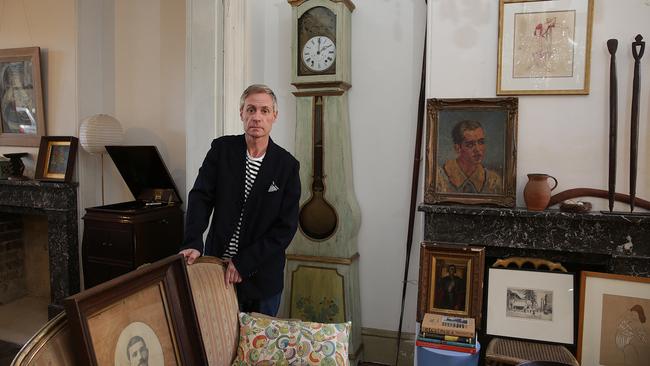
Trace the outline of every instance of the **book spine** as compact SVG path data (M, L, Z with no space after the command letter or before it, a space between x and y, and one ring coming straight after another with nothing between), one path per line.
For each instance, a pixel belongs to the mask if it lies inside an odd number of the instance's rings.
M462 347L455 346L451 345L435 343L431 342L427 342L419 340L416 340L416 346L428 348L433 348L445 350L465 353L474 354L476 353L476 348Z
M469 344L475 344L475 337L467 337L447 335L425 332L420 332L420 336L423 338L427 338L441 340L464 343Z
M454 336L465 337L473 337L476 333L472 330L452 329L444 328L446 329L441 328L421 327L421 333L437 334Z
M427 338L420 336L418 336L418 340L426 342L439 344L446 345L462 347L467 348L475 348L476 344L472 343L474 344L451 341L442 340L438 339Z

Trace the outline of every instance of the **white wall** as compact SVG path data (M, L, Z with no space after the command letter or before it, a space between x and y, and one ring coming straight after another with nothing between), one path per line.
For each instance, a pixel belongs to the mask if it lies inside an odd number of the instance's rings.
M352 15L352 86L349 93L355 191L362 211L362 222L359 234L362 327L396 330L398 325L415 137L416 120L426 9L424 0L355 0L356 9ZM285 0L249 0L251 50L250 81L267 83L278 93L280 114L272 133L273 139L291 152L295 148L295 99L291 93L295 89L290 85L291 7ZM417 287L412 281L408 288L404 330L414 330ZM417 267L418 245L422 237L422 226L418 223L415 229L414 248L411 263L410 280L417 280Z
M556 177L559 183L555 193L580 186L608 190L609 83L609 55L606 44L607 39L618 38L619 44L616 55L618 74L618 127L617 192L629 193L629 151L633 66L631 44L638 33L643 34L650 42L650 2L643 0L628 0L614 1L596 0L594 6L591 61L591 92L585 96L519 96L519 123L517 165L517 204L524 207L523 190L528 173L546 173ZM429 61L428 97L442 98L461 97L495 97L498 35L498 1L484 0L429 0L431 57ZM650 84L647 79L650 68L647 51L641 63L639 158L637 181L637 197L650 199L650 182L646 157L650 140L649 118ZM592 198L584 198L594 204L594 210L607 209L607 200ZM629 205L616 203L615 210L629 210Z
M359 237L362 327L396 330L398 325L415 137L415 125L426 8L423 0L356 0L352 21L352 88L349 93L355 191L362 211L362 222ZM618 38L619 120L619 158L618 191L627 192L627 163L632 71L630 44L636 33L644 33L650 42L650 7L645 0L597 1L595 5L591 66L591 93L587 96L536 96L520 97L517 184L518 206L523 206L522 191L529 172L544 172L556 176L560 183L556 191L579 187L607 188L608 84L609 59L605 43L608 38ZM498 25L498 0L429 0L430 32L430 55L428 75L428 97L495 97ZM279 95L280 118L272 133L274 139L292 152L294 144L295 104L290 83L290 6L283 0L250 0L251 82L264 82L275 88ZM422 214L417 215L407 293L404 331L414 331L418 269L418 245L422 238ZM649 83L642 83L639 157L646 156L650 131L648 127ZM650 191L646 159L640 158L637 191L639 197L648 198ZM607 205L605 201L589 198L599 210ZM648 61L643 60L642 77L649 73Z

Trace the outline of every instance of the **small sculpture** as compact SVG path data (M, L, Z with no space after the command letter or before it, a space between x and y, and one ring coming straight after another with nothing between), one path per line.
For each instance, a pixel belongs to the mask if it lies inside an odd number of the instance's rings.
M25 166L21 158L30 155L27 153L23 152L21 153L9 153L2 155L10 159L12 170L11 175L7 178L10 180L28 180L29 178L23 175L24 170Z

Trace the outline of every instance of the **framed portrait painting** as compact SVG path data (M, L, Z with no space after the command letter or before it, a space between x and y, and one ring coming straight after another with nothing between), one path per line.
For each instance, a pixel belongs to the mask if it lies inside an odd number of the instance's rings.
M476 326L480 329L482 298L483 276L485 257L485 251L483 247L469 246L458 244L434 242L422 242L420 250L420 261L419 276L417 321L421 321L425 313L432 313L472 317L476 319Z
M445 203L476 204L515 207L516 175L516 151L518 99L511 97L505 98L475 99L428 99L427 104L427 129L425 183L425 202L430 204Z
M499 40L497 78L497 95L552 94L589 94L589 77L592 21L593 15L593 0L500 0L499 9Z
M490 268L488 272L488 298L486 330L486 334L567 344L574 344L574 277L573 273L523 270L500 268Z
M38 156L35 175L35 179L43 181L54 181L67 182L71 181L74 170L78 145L78 138L71 136L42 136Z
M28 47L26 48L0 49L0 145L9 146L39 146L40 137L45 135L45 126L40 65L40 47Z
M71 331L78 349L77 355L79 364L88 365L203 365L207 364L193 302L191 295L184 261L182 255L176 255L148 265L65 299L64 303L70 323Z
M650 278L585 271L581 275L580 314L578 348L577 357L581 365L589 366L600 365L623 365L638 366L647 365L650 358Z

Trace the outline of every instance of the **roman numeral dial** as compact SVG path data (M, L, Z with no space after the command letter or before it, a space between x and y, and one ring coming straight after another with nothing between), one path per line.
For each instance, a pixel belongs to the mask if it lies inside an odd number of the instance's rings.
M311 70L320 72L326 70L332 66L336 57L336 47L333 41L329 38L325 36L314 36L307 41L304 46L301 54L304 65Z

